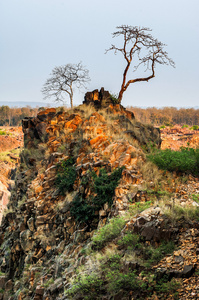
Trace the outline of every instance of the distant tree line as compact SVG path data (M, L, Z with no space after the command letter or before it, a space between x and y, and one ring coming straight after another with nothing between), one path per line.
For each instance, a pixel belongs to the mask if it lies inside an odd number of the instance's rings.
M25 118L26 117L32 117L36 116L38 112L41 108L31 108L30 106L19 108L16 107L12 108L8 107L10 106L6 106L2 105L4 106L0 106L0 126L21 126L21 120Z
M135 116L136 119L141 122L144 123L152 124L156 126L162 126L160 125L170 126L175 124L184 125L188 125L192 126L195 125L199 125L199 109L189 108L182 108L178 109L174 107L167 107L161 108L151 107L147 108L129 107L128 109L134 112Z
M157 126L163 125L168 126L176 124L183 125L188 125L192 126L195 125L199 125L199 109L189 108L182 108L178 109L174 107L168 107L160 108L152 107L146 108L132 107L132 106L127 108L133 112L137 120L143 123L150 124ZM8 106L0 106L0 126L21 126L21 120L27 117L35 117L40 110L44 110L46 107L40 107L33 108L29 106L24 107L20 108L17 107L11 108Z

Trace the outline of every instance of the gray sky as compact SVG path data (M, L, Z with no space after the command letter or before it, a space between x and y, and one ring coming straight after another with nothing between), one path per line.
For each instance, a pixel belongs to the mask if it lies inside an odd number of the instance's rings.
M125 62L120 52L116 56L112 51L105 54L105 50L113 43L119 45L119 39L112 39L111 33L120 25L145 26L152 29L152 35L167 45L165 49L176 64L176 69L169 66L156 66L156 77L148 82L138 83L129 86L124 95L122 105L127 106L160 106L192 107L199 106L199 83L198 77L199 61L198 57L199 49L199 0L169 0L165 1L159 0L102 0L98 1L90 0L0 0L0 102L16 101L41 102L43 98L41 88L55 66L71 63L77 63L81 61L90 71L91 82L88 87L89 91L103 87L113 93L119 93ZM80 104L86 91L80 92L76 90L74 96L74 104ZM131 73L133 79L137 73ZM69 101L66 95L68 105Z

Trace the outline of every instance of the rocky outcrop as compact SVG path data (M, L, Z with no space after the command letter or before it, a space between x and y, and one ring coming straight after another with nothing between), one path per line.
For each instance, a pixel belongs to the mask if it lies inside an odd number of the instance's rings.
M93 257L85 254L86 249L89 248L96 229L102 228L112 216L123 216L132 205L138 203L146 204L149 199L149 194L146 190L141 165L145 163L144 147L147 152L147 147L152 141L159 147L161 142L159 130L139 123L135 120L133 115L121 106L112 104L101 110L88 105L83 105L76 108L71 112L58 112L54 109L49 109L39 113L36 118L27 118L23 120L23 125L25 149L21 153L21 163L16 174L15 186L12 191L7 214L4 216L0 230L0 269L3 274L0 278L0 286L3 290L3 300L9 299L10 295L18 299L49 299L67 299L66 292L71 289L71 278L75 279L77 275L76 270L81 266L95 271L98 266L91 263ZM164 216L160 208L152 207L146 214L134 213L123 224L123 228L118 234L122 237L127 229L139 234L143 239L142 243L158 245L162 239L166 241L177 236L178 232ZM145 270L145 266L123 259L122 273L130 268L135 269L137 273ZM128 249L122 246L118 247L112 242L104 246L120 251L125 258L128 253ZM121 291L115 293L104 292L103 297L107 299L121 297ZM150 189L154 188L153 178L149 178ZM81 294L77 294L72 299L83 299ZM137 254L142 255L138 248Z
M197 130L192 130L188 128L177 125L176 125L171 128L170 127L166 127L161 129L161 136L162 140L161 149L165 149L169 148L173 150L178 150L182 147L186 147L197 148L199 144L199 131Z
M104 88L102 87L99 92L97 89L91 92L87 92L85 95L84 99L83 104L89 105L94 105L96 109L97 108L103 108L107 107L112 104L113 104L113 102L111 98L111 96L109 92L104 90Z

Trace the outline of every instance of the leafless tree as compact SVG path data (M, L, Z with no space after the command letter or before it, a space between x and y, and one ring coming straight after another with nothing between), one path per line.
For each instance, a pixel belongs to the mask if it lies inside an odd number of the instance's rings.
M126 61L126 66L123 73L123 78L121 87L118 98L119 102L122 100L123 94L131 83L146 81L148 82L151 79L155 77L155 70L156 64L166 65L170 65L175 67L175 63L172 59L168 57L168 53L162 49L166 46L166 45L154 38L150 33L152 30L148 28L142 27L142 28L135 26L124 25L116 27L117 31L112 34L113 38L121 36L123 37L123 44L121 48L116 46L112 44L110 48L106 50L106 53L111 50L114 50L115 54L120 51L124 57ZM152 72L148 76L144 77L127 80L127 74L131 65L134 59L134 72L142 65L146 67L145 71L149 70Z
M77 64L67 64L62 66L56 67L52 70L51 76L45 83L42 89L42 93L45 95L44 99L51 97L55 97L55 101L60 101L64 102L64 94L66 93L69 95L70 99L70 104L72 108L73 106L73 85L80 89L81 87L86 88L87 83L90 81L89 75L89 71L83 66L81 62Z

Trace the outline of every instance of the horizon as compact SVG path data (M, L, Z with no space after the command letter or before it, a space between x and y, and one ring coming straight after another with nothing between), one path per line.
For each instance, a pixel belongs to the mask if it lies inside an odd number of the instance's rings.
M0 101L0 107L4 106L8 106L10 108L21 108L26 107L37 108L42 107L46 108L50 107L51 108L56 107L56 108L60 107L64 107L68 109L70 109L70 106L68 105L60 105L57 103L49 102L51 103L35 102L34 103L33 107L30 102L22 101L13 101L9 102L6 104L3 103L5 102ZM185 107L167 106L141 106L131 105L127 105L125 108L127 109L132 107L133 108L147 109L152 108L160 109L169 108L173 108L178 110L183 109L193 109L198 110L199 108L199 106L193 106L195 107L189 106ZM81 104L75 105L73 106L75 107L79 107L77 106L82 105L82 102Z

